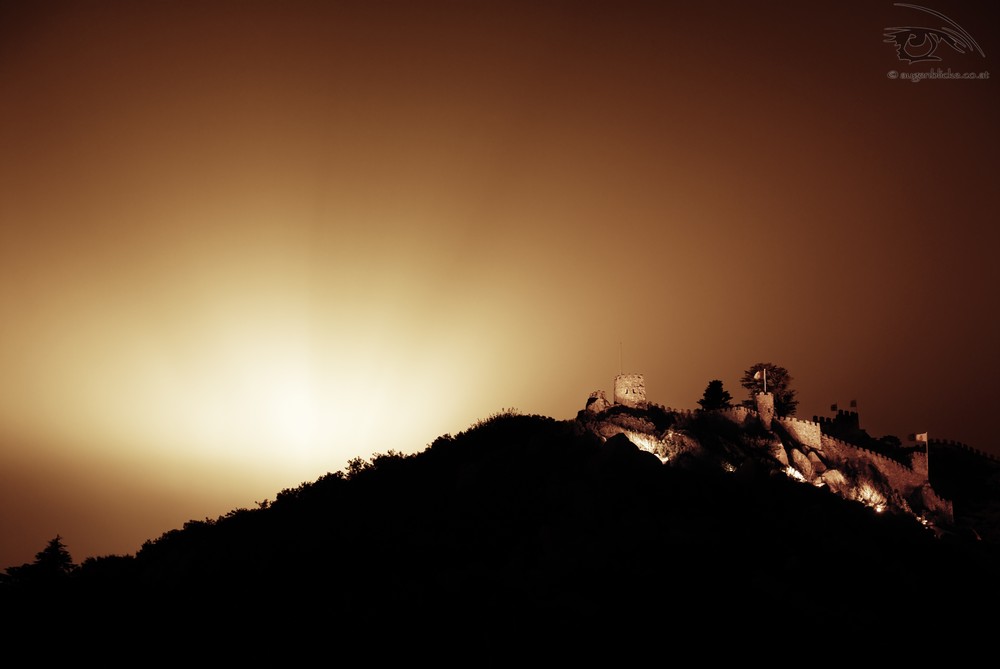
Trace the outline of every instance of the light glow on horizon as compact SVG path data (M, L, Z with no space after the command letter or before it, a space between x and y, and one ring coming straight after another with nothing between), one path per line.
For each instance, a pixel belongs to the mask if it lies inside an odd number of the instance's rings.
M990 417L969 411L1000 377L994 347L1000 335L989 308L997 279L995 176L997 98L988 81L893 85L883 73L899 63L878 32L886 24L876 10L788 4L765 11L741 3L664 9L655 3L342 3L288 2L136 3L0 3L0 318L0 476L0 568L27 559L59 532L76 557L130 549L175 517L219 514L383 451L413 452L508 405L559 419L573 418L593 389L608 389L622 365L646 376L651 402L693 409L708 380L719 377L736 399L746 365L771 359L793 373L803 418L823 412L838 397L866 397L863 421L874 437L925 429L990 451L994 429ZM954 18L985 44L995 28L972 8ZM791 26L828 26L858 48L834 48ZM917 141L933 123L950 129L948 143ZM642 444L665 461L683 441ZM820 48L808 76L795 64ZM17 508L41 509L28 519Z

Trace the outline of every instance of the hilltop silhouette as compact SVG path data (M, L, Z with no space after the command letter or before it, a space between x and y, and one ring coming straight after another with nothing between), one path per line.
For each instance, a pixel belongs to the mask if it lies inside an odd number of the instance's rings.
M0 592L5 624L54 615L71 629L123 633L149 644L174 644L208 636L219 643L224 630L237 628L252 647L281 646L294 637L298 649L375 634L386 638L461 639L463 644L505 639L497 653L530 639L606 645L615 639L671 638L684 645L706 629L724 630L728 638L808 647L822 637L895 639L923 635L940 640L961 633L966 648L976 646L989 619L979 612L998 595L997 543L962 531L932 532L910 514L876 510L788 476L759 445L760 431L705 416L686 432L702 446L666 463L620 434L605 439L587 427L586 412L566 421L505 410L409 455L393 452L351 461L347 469L278 493L275 499L213 519L193 520L143 544L136 554L88 558L76 567L66 553L56 578L9 568ZM661 408L629 410L664 424L679 417ZM60 543L46 553L62 555Z

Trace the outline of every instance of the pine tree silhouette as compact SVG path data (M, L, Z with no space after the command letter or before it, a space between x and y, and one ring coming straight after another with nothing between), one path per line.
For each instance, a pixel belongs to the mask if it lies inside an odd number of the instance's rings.
M723 388L723 381L716 379L710 381L703 394L703 398L697 401L703 410L710 410L731 407L732 395Z
M6 570L8 579L16 583L41 583L52 582L64 578L77 569L69 552L60 535L56 535L43 549L36 554L34 562L24 564L19 567L11 567Z

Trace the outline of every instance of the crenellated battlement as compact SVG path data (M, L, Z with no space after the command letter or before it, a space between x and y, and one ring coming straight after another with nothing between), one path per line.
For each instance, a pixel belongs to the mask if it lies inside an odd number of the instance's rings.
M749 419L757 416L757 412L753 409L739 405L737 406L728 407L713 410L713 412L724 416L733 422L739 424L745 423Z
M848 410L838 409L835 416L829 416L813 417L818 422L834 422L851 424L860 426L860 421L859 412L852 410Z
M815 449L820 448L822 432L818 423L790 417L777 417L778 423L797 440L801 443Z
M966 452L970 454L1000 463L1000 456L995 455L981 450L959 441L942 439L932 439L928 440L930 445L940 448L950 448Z
M698 411L691 409L685 409L669 407L660 407L666 412L670 413L687 418L691 418L698 415Z
M883 467L893 468L898 467L902 472L911 473L917 472L914 468L884 454L843 440L833 436L824 434L822 437L823 442L831 443L839 448L857 453L859 458L867 459L879 464Z
M814 420L808 420L799 418L792 416L783 416L779 417L780 421L788 423L799 423L812 426L814 425L818 426L818 422Z

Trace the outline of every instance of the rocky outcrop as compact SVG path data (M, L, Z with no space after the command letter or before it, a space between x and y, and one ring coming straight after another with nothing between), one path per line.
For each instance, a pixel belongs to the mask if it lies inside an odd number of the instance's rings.
M593 413L599 413L609 408L611 404L607 399L604 390L599 390L591 393L586 404L586 410Z

